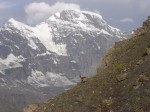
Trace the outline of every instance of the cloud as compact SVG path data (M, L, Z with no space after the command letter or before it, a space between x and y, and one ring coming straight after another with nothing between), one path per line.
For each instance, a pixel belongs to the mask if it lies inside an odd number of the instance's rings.
M37 2L33 3L32 3L28 5L24 8L25 10L26 15L27 23L31 25L35 25L43 21L49 17L53 14L57 12L61 12L62 10L69 9L80 9L80 6L77 4L70 3L58 2L54 3L56 4L50 5L44 2L36 3Z
M131 18L123 18L125 19L121 19L120 22L125 23L133 23L135 21Z

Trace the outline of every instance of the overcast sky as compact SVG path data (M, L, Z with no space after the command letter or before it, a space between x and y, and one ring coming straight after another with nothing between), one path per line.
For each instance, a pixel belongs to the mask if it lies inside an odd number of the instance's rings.
M46 19L53 14L60 11L64 9L77 9L91 11L101 14L104 20L106 20L108 24L112 25L112 26L120 29L127 32L131 32L134 29L140 26L141 26L143 21L146 20L147 16L150 15L150 0L0 0L0 24L4 24L8 19L13 18L19 21L26 23L26 24L35 25Z

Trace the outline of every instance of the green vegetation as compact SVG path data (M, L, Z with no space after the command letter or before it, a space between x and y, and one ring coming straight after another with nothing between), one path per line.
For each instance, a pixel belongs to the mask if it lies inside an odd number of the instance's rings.
M106 56L101 67L97 69L97 75L96 75L88 79L87 78L87 82L78 84L73 88L64 93L57 96L55 98L48 101L43 104L39 105L33 112L149 112L150 110L150 56L147 52L147 49L150 44L150 35L148 32L141 35L137 35L129 39L115 44L114 48L109 51Z

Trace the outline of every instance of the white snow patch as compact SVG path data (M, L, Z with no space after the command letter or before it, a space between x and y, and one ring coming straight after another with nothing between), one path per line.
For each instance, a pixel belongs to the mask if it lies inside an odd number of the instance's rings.
M50 55L51 53L47 51L46 52L41 54L37 54L37 56L41 56Z
M57 65L58 64L56 60L54 60L54 64Z
M16 48L19 49L19 46L15 45Z
M87 25L86 25L79 21L78 24L79 26L83 28L87 28Z
M98 43L96 43L98 49L99 51L101 49L101 45L100 47Z
M82 11L82 13L84 13L95 16L101 19L103 19L101 15L99 14L87 11Z
M60 13L55 13L56 17L60 18Z
M28 44L31 48L35 50L38 49L38 48L34 42L33 40L30 40Z
M56 18L53 16L52 15L49 19L49 20L54 21L56 21Z
M112 36L111 34L106 31L107 30L102 29L100 32L100 33Z
M72 82L66 77L61 74L51 73L53 72L48 72L45 74L44 74L40 71L32 70L32 75L27 78L29 84L30 84L37 87L45 87L50 86L63 87L71 85L72 85L76 84Z
M1 73L5 74L4 71L6 69L11 68L24 67L19 63L25 60L24 59L22 56L19 56L17 57L12 54L9 54L6 59L1 59L0 57L0 69Z
M9 18L8 25L9 27L13 27L19 30L20 31L15 32L21 34L22 36L28 40L28 45L33 49L37 49L38 48L34 42L33 39L34 36L33 31L33 27L31 27L27 25L17 21L12 18L10 20ZM10 30L11 32L11 29L7 28L9 32ZM4 26L7 27L7 24Z
M3 81L0 85L1 86L6 86L7 84L6 80L2 78L0 79Z
M74 26L79 27L84 30L87 31L87 30L92 31L98 31L100 30L92 25L84 23L80 21L75 23L77 24Z
M120 30L111 26L109 26L113 32L120 32Z
M59 60L56 58L54 59L53 60L53 61L55 65L60 64Z
M16 28L20 29L22 27L22 23L19 22L12 18L7 21L11 24L9 25L11 25L15 27ZM21 27L20 25L21 23Z
M125 39L127 38L123 37L117 35L116 37L120 39L124 38Z
M0 73L4 75L5 75L5 72L2 70L0 70Z
M74 42L77 43L77 39L74 39Z
M80 15L85 13L86 14L87 14L98 17L99 19L103 19L101 15L96 13L87 11L83 11L76 9L72 9L73 12L74 10L77 14L77 11L79 15L80 13Z
M53 41L53 37L52 30L48 25L49 24L43 23L39 25L35 28L35 30L34 31L38 38L47 49L48 50L54 52L59 55L65 55L66 56L67 55L66 44L61 43L57 44Z
M0 79L4 82L5 82L5 79L3 78Z
M74 60L70 61L73 63L76 63L76 61Z

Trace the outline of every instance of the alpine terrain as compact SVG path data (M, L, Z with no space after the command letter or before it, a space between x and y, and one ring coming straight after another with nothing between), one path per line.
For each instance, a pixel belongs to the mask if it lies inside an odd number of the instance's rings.
M107 24L105 20L98 14L86 11L72 10L66 10L55 14L45 21L33 27L17 21L12 18L5 23L4 25L0 26L0 99L1 103L0 104L1 112L16 112L26 105L33 102L40 102L47 98L50 98L63 91L66 90L75 85L80 81L78 76L83 75L88 77L95 74L96 69L99 65L107 49L113 46L115 42L120 41L126 39L126 34L122 32L118 29L114 28Z
M57 96L53 99L49 100L42 104L32 104L25 108L23 112L150 112L150 56L150 15L147 20L142 24L144 25L133 32L132 38L116 43L114 47L109 50L104 59L101 66L97 70L96 75L90 78L88 78L86 82L77 84L76 86L69 90L64 93Z

